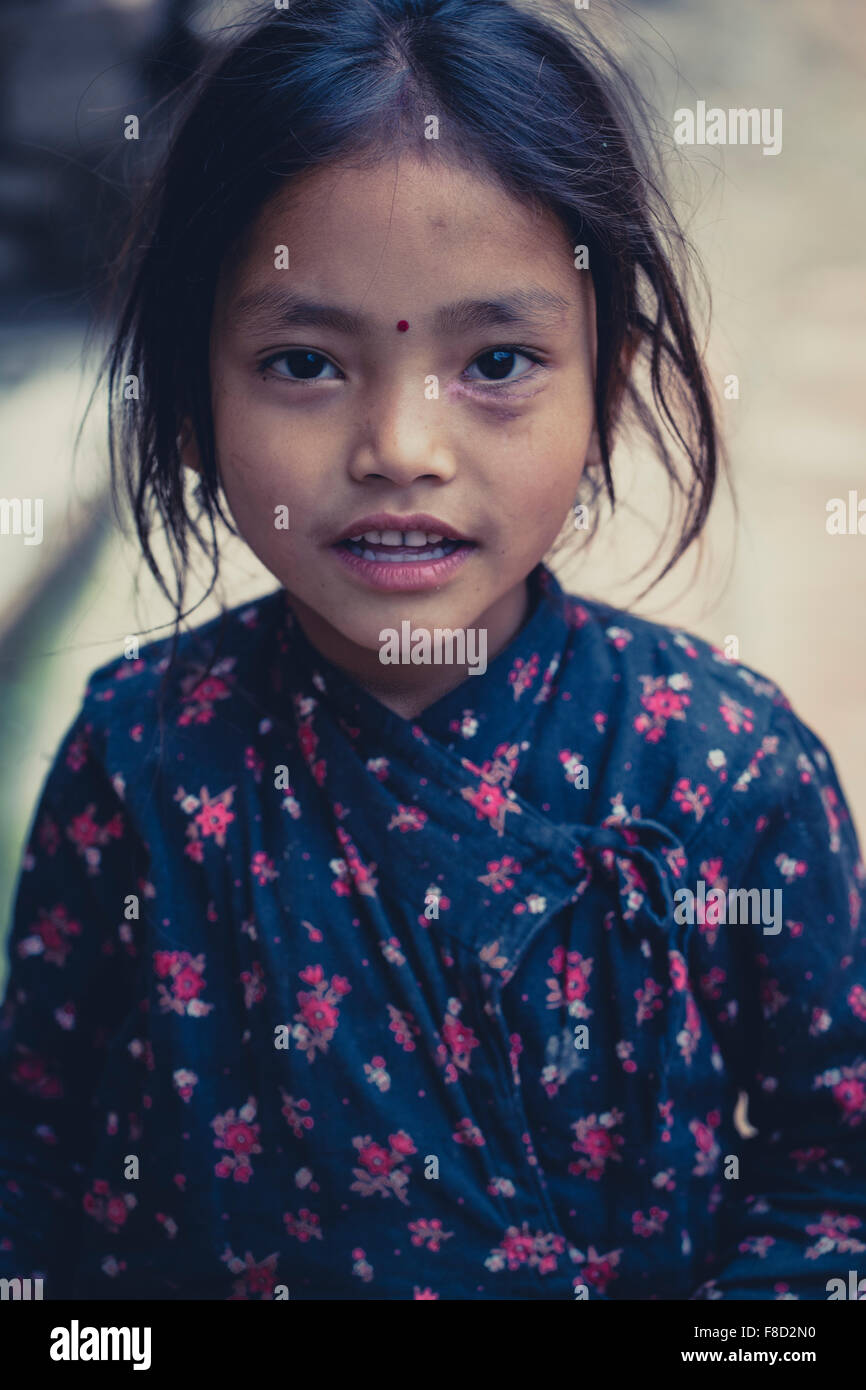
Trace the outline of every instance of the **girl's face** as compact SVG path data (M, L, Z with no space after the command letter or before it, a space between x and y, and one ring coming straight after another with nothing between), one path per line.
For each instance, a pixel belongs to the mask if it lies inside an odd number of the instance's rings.
M518 631L526 611L526 578L556 538L572 505L594 431L595 304L589 270L575 268L573 247L553 215L534 212L465 169L406 157L365 170L333 165L294 182L265 205L219 282L211 341L211 375L218 467L231 512L244 539L291 596L298 619L311 642L392 708L410 718L463 680L466 667L381 664L382 629L484 629L488 662ZM347 545L340 539L365 533L367 540Z

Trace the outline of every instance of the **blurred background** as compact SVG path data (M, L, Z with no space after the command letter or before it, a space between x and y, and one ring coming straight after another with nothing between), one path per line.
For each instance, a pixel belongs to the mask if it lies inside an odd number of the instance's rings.
M630 4L590 2L593 23L611 15L620 52L654 102L671 148L675 206L702 258L712 291L713 318L707 351L730 451L739 513L722 489L701 551L637 603L651 571L634 574L652 554L664 512L660 470L638 450L622 448L614 458L623 506L586 553L556 566L568 588L689 629L718 644L736 636L741 659L774 679L831 750L861 833L866 822L866 763L863 728L866 707L866 536L827 534L827 502L855 490L865 499L866 269L863 252L866 164L862 157L862 98L866 48L866 16L860 0L632 0ZM168 632L169 610L109 507L103 400L98 398L76 450L75 439L94 381L100 343L88 337L93 304L128 211L131 186L157 161L179 76L235 21L272 9L268 1L214 4L182 0L0 0L0 498L44 498L42 544L26 545L23 535L0 534L0 941L6 932L23 846L41 787L93 669L121 654L127 633L149 641ZM712 105L783 108L783 152L768 157L756 146L679 147L671 141L674 110ZM221 590L196 612L194 623L276 586L250 553L229 544ZM123 140L124 116L140 117L140 140ZM739 398L723 399L724 381L738 377Z

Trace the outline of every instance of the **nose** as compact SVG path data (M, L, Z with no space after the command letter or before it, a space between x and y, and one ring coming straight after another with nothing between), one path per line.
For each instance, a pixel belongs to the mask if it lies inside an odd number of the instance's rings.
M350 477L359 482L372 478L384 479L399 486L407 486L418 480L449 481L456 474L456 456L444 430L443 403L439 398L428 398L429 380L415 374L410 380L373 392L368 400L362 435L353 452L349 466Z

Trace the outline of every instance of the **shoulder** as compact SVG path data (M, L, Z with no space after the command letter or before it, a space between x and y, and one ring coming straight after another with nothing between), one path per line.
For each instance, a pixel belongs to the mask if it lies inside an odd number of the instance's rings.
M601 673L608 708L598 712L610 720L604 755L626 786L622 799L639 804L640 814L666 824L685 845L735 833L746 836L772 818L791 816L814 801L833 823L835 807L844 812L844 800L831 756L819 737L799 718L779 684L737 657L735 638L722 649L681 628L644 619L601 603L568 596L572 625L581 629L574 656L582 668L581 652Z
M234 713L244 707L243 695L256 687L262 677L262 656L271 650L275 629L283 623L285 612L285 591L279 590L220 613L214 618L180 633L175 643L172 634L144 644L134 634L127 639L123 654L91 671L75 726L85 731L89 741L150 742L143 737L159 719L166 727L185 728L210 724L218 713Z

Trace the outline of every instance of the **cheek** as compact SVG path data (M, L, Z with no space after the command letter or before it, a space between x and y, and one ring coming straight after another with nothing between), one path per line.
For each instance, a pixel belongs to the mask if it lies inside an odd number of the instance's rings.
M535 420L502 458L497 482L507 494L506 510L513 519L519 519L526 530L531 526L537 531L556 530L574 502L585 465L592 432L591 420L563 411L553 412L542 421Z
M214 401L214 422L218 470L228 502L237 523L244 534L258 534L273 527L274 507L287 506L297 513L305 510L304 499L311 491L295 461L295 457L304 457L304 450L289 435L284 422L275 413L257 408L248 395L237 392L222 392Z

